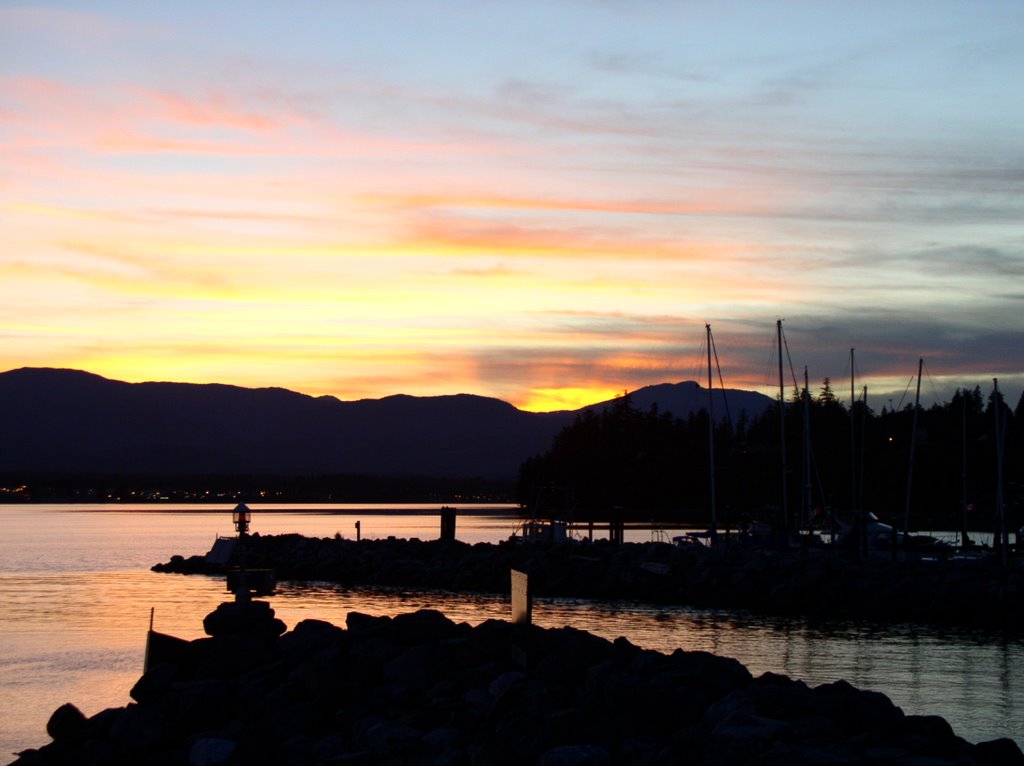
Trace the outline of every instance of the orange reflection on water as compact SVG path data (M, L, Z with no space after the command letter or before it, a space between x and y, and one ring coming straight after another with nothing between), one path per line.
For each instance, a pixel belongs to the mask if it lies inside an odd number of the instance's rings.
M155 629L188 639L203 636L202 618L230 597L221 578L152 573L147 567L174 554L205 553L217 532L226 532L231 518L209 513L92 513L0 508L0 699L17 700L0 718L0 754L46 743L45 723L55 708L72 701L88 715L129 702L128 692L141 674L150 610L155 607ZM1024 743L1019 723L1024 706L1024 685L1015 682L1024 664L1024 640L918 626L881 626L773 618L744 613L558 599L534 599L534 622L545 627L573 626L613 640L622 634L637 645L669 653L677 648L710 651L741 660L755 675L769 670L818 684L844 678L859 687L882 690L908 713L943 715L960 735L974 741L1008 735ZM351 589L331 584L284 582L269 601L289 629L305 618L321 619L343 626L350 611L389 616L425 608L437 609L456 622L478 623L487 619L509 617L508 596L376 589ZM435 531L436 516L353 514L257 514L255 524L262 531L297 531L326 536L331 529L361 517L365 526L400 535L422 524ZM459 533L493 534L509 521L459 519Z

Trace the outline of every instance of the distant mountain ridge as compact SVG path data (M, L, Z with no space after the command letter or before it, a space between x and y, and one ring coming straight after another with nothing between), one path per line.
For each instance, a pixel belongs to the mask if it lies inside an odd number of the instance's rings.
M502 400L469 394L423 397L400 395L346 402L330 396L314 397L280 388L249 389L231 385L153 382L128 383L73 369L24 368L0 373L0 472L104 473L115 474L188 474L349 475L513 478L524 460L549 448L553 437L584 410L599 410L613 403L605 402L574 411L527 413ZM707 406L707 390L692 382L647 386L629 394L634 406L645 410L655 405L682 418ZM753 418L774 402L755 392L714 390L716 420L724 416L726 396L734 419L744 409Z
M631 404L641 410L647 410L654 405L661 411L666 411L683 418L708 407L708 389L693 381L658 384L648 386L629 393ZM734 389L712 389L712 411L716 421L723 421L728 414L735 419L745 410L750 418L762 414L768 407L774 405L776 401L760 393ZM611 405L615 400L588 406L582 409L600 409Z

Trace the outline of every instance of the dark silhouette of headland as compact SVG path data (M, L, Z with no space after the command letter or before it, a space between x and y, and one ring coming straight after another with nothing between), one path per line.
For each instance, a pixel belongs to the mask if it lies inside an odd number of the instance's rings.
M345 402L329 396L313 397L278 388L248 389L234 386L169 383L126 383L75 370L27 368L0 373L0 446L0 478L4 478L8 501L29 495L36 501L137 502L154 501L221 502L259 497L281 501L420 501L438 497L509 501L523 460L548 449L554 436L581 414L602 411L610 402L571 412L537 413L522 411L501 400L466 394L429 397L400 396ZM704 406L706 395L695 382L654 386L631 393L633 401L684 417ZM752 392L729 391L733 411L761 412L771 401Z

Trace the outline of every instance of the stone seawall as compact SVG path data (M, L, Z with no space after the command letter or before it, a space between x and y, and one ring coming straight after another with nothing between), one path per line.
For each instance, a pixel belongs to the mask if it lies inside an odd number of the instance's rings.
M738 661L701 652L676 651L670 655L637 648L624 639L611 642L572 628L548 629L491 620L471 628L428 610L388 618L349 613L345 629L321 621L305 619L289 633L264 601L249 605L223 604L203 622L211 638L168 642L131 691L134 703L86 718L70 702L54 712L47 726L52 744L20 754L16 766L160 765L229 766L236 764L414 764L418 766L610 766L614 764L872 764L928 766L1024 764L1020 748L1008 738L974 745L956 736L944 718L906 715L885 696L838 682L815 687L770 673L755 679Z
M858 558L819 550L807 552L732 547L674 546L662 543L612 545L606 542L555 544L475 544L397 539L360 541L310 538L297 535L253 536L248 544L248 565L274 568L279 579L323 580L351 586L381 585L499 593L508 592L510 568L529 572L533 594L598 599L632 599L664 604L751 609L767 613L935 623L1017 630L1024 629L1024 563L1019 558L1000 570L992 559L891 560ZM175 557L168 563L155 565L155 571L214 574L224 570L207 564L202 556Z

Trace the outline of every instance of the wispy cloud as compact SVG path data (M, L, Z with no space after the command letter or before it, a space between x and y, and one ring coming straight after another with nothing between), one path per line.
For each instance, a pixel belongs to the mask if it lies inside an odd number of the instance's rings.
M300 15L256 6L243 23L217 5L139 6L89 11L43 6L0 8L0 211L5 225L0 260L0 326L11 365L50 358L125 377L272 382L319 394L487 392L533 406L691 376L705 320L713 323L728 385L762 386L775 317L784 317L796 364L808 364L813 378L840 377L851 345L873 385L894 387L920 354L947 384L958 375L1012 375L1019 335L1024 167L1020 160L1021 105L1006 96L1024 60L1008 31L1020 25L1019 8L977 14L943 2L923 18L916 9L749 8L739 16L713 7L615 4L530 5L513 9L437 9L418 21L381 7L317 6Z
M174 122L204 127L226 127L249 132L264 132L275 128L279 123L276 117L250 110L244 106L236 104L223 92L212 92L201 98L189 97L175 93L155 91L157 92L143 92L141 96L154 102L152 113Z
M0 39L9 51L31 40L34 45L41 45L50 50L73 49L94 51L98 46L112 44L130 35L142 26L115 19L108 15L75 9L46 7L39 5L11 5L0 8Z

